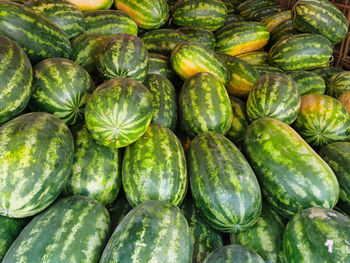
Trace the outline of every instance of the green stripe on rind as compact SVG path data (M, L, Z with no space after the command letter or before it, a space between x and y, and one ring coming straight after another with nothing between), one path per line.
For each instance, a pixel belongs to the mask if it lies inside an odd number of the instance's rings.
M350 257L350 247L349 243L350 229L350 218L343 215L336 211L323 208L315 207L303 210L294 216L287 225L283 239L283 247L285 262L288 263L313 262L325 262L329 263L348 262Z
M61 58L50 58L44 60L36 65L33 69L34 73L34 78L32 87L33 91L32 96L29 103L29 107L34 111L44 111L52 114L59 118L67 124L70 125L74 124L83 120L84 114L84 109L88 98L95 88L93 82L87 71L77 64L69 60Z
M96 143L88 131L85 124L79 124L71 128L75 143L74 145L75 151L73 165L70 176L63 190L63 194L66 196L71 195L78 195L87 196L95 199L104 205L111 205L118 195L121 184L121 154L119 150L110 148Z
M265 74L274 73L284 73L284 71L276 67L270 66L263 66L258 65L254 66L255 69L259 74L261 76Z
M181 27L176 30L180 31L188 36L190 41L193 41L198 42L212 49L215 49L216 41L214 33L202 27L199 27L190 26L186 27Z
M255 83L253 88L249 94L247 102L247 114L251 122L262 117L268 117L278 119L288 124L292 124L297 117L300 109L300 105L301 101L299 91L293 81L288 75L280 73L270 73L261 76Z
M98 143L111 147L119 148L124 147L134 142L144 134L152 119L152 95L148 89L139 82L131 79L120 78L107 81L100 85L91 96L87 103L85 110L85 117L87 126L89 131Z
M251 52L239 55L236 57L247 62L251 65L256 66L256 65L267 66L269 65L268 57L268 53L264 51L254 51L256 52Z
M317 74L323 78L326 83L327 83L328 79L334 75L335 73L339 73L344 71L345 70L337 67L323 67L325 68L320 68L312 70L312 72Z
M277 42L292 35L294 35L298 34L298 32L293 23L291 19L287 19L276 26L275 28L271 30L270 34L270 38L269 45L271 46Z
M270 32L277 26L281 23L287 20L290 20L291 18L291 11L289 10L274 14L268 17L261 21L262 23L266 25Z
M262 263L266 262L261 258L261 256L250 250L240 245L227 245L213 251L203 262L204 263L226 263L233 262L258 263Z
M339 191L339 186L335 175L331 169L295 131L286 124L278 120L270 118L260 118L252 123L247 130L244 140L244 146L246 154L258 178L264 197L273 207L277 211L282 215L286 217L290 217L300 210L308 207L317 206L329 208L333 208L338 201Z
M269 6L265 6L260 8L256 10L252 10L251 12L247 13L246 19L252 21L262 22L265 18L270 17L270 16L281 12L287 10L287 8L283 6L279 5L273 5Z
M227 17L226 22L225 20L224 26L228 24L242 21L246 20L241 16L236 14L228 14Z
M259 185L253 171L244 157L232 142L221 135L213 132L206 132L199 135L193 139L187 154L190 180L191 191L196 205L199 209L210 226L222 232L236 233L245 230L254 225L257 221L261 211L261 195Z
M307 71L295 71L288 74L293 80L298 89L301 96L304 95L315 93L324 94L325 92L326 86L325 82L322 77L319 76L315 73Z
M172 68L170 64L170 59L166 56L160 54L154 53L149 53L149 70L148 74L157 74L162 75L169 79L170 80L174 80L172 79L176 78L176 74L174 70Z
M149 67L148 62L148 52L141 39L133 35L122 33L115 35L109 39L102 50L97 64L97 68L100 74L103 79L110 79L124 77L134 79L143 82L147 75Z
M332 56L333 50L332 46L329 40L325 37L321 35L311 34L301 34L297 35L294 35L285 39L281 40L273 45L270 50L269 53L270 62L274 65L284 70L290 71L299 70L307 70L321 67L325 67L329 66L330 60Z
M332 76L327 82L326 94L334 97L337 98L347 91L350 90L350 72L348 71L344 71L346 72L337 73Z
M68 58L71 54L71 46L67 35L55 24L43 16L36 13L31 9L18 4L12 3L5 1L0 1L0 34L9 37L20 45L33 63L37 62L46 58L53 57L61 57Z
M110 220L108 212L100 203L90 198L80 196L64 198L57 202L52 206L43 212L37 215L24 229L8 251L3 261L4 263L17 262L98 262L109 234L110 226Z
M1 81L0 88L0 123L3 123L15 117L23 111L29 101L31 94L31 88L33 76L32 75L32 66L25 52L12 40L4 36L0 36L0 77Z
M179 0L172 9L172 16L176 25L181 26L198 26L206 28L209 30L214 31L224 25L227 15L227 9L225 5L222 1L218 0L200 0L202 1L194 0Z
M247 1L242 1L242 3L241 4L237 6L237 11L240 12L249 12L250 10L263 8L268 6L275 5L275 1L271 0L245 0Z
M83 32L85 28L85 24L84 17L82 13L78 7L68 1L64 0L56 1L58 0L30 0L23 5L28 7L52 21L54 23L63 31L67 34L68 38L72 38L79 35Z
M8 122L0 128L0 180L2 183L0 186L0 214L5 216L21 218L30 216L36 214L44 209L52 203L58 196L67 181L72 165L74 151L73 140L72 136L67 126L59 119L47 113L29 113L20 116Z
M347 111L339 101L329 96L320 94L309 94L302 97L300 111L298 117L293 125L298 133L314 148L318 148L333 142L340 141L349 141L350 131L350 116Z
M137 35L138 31L137 25L135 21L127 14L121 11L115 10L97 10L95 11L85 12L84 15L86 26L84 33L87 34L102 34L111 36L120 33L125 33L135 35Z
M119 195L116 201L113 205L109 212L110 212L111 222L112 227L110 228L113 230L115 229L127 214L128 212L132 210L132 208L128 202L128 201L124 195L123 193L123 195Z
M185 218L181 213L179 209L171 205L161 201L154 200L145 202L132 210L128 214L116 228L106 247L100 260L100 263L115 262L129 262L133 263L144 262L190 263L192 259L192 247L190 230Z
M230 100L232 108L233 113L233 117L231 127L228 132L227 131L226 137L230 139L232 142L237 143L243 140L244 135L247 128L249 126L248 117L246 113L246 104L240 100L234 97L230 96Z
M212 74L205 72L201 72L186 80L181 90L178 98L179 114L181 126L186 133L191 136L195 136L205 131L214 131L223 134L227 133L230 128L232 120L232 109L230 103L229 97L225 88L219 80Z
M169 129L157 124L151 124L143 136L134 143L126 148L123 160L122 177L123 187L127 198L131 206L134 207L148 200L161 200L176 206L180 205L186 194L187 188L187 175L185 155L181 144L175 135Z

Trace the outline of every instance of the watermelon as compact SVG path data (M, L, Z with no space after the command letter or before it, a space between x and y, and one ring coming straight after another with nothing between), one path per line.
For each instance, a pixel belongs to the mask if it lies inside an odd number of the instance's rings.
M338 99L346 109L350 115L350 91L347 91L343 93Z
M166 0L154 0L150 1L144 0L115 0L115 6L117 9L126 13L135 20L138 26L143 29L155 29L159 28L164 25L167 21L169 16L169 7Z
M186 41L179 44L174 49L171 54L170 61L172 67L179 76L184 80L189 78L199 72L208 72L214 75L225 85L228 83L229 79L227 69L223 62L219 58L214 52L214 51L197 42Z
M228 24L238 22L246 20L241 16L237 14L228 14L227 17L226 22L225 20L224 26Z
M170 64L170 59L166 56L160 54L154 53L149 53L149 74L155 74L162 75L169 79L169 80L173 80L176 78L176 74L172 68Z
M339 101L329 96L320 94L309 94L301 97L301 105L299 114L294 124L296 130L313 148L318 148L333 142L340 141L349 141L350 131L350 116L347 111Z
M300 103L301 101L299 91L293 80L288 75L281 73L269 73L261 76L255 83L253 88L249 94L247 102L247 114L251 122L262 117L269 117L277 119L289 124L293 123L297 117L300 109Z
M225 134L230 128L232 120L232 109L230 103L229 97L225 88L221 82L212 74L205 72L200 72L186 80L180 92L178 100L180 121L182 129L190 136L195 136L205 131L214 131L218 133Z
M36 111L44 111L52 114L59 118L69 125L79 122L84 118L84 109L88 98L94 89L93 81L86 70L77 64L69 60L61 58L50 58L42 61L33 68L34 74L34 78L32 87L33 93L29 103L31 110Z
M177 122L177 103L176 92L174 87L172 83L165 77L161 75L149 74L143 84L149 89L153 96L153 112L152 123L159 124L172 130L174 130L176 126Z
M267 27L270 32L277 26L281 23L291 19L291 12L290 10L286 10L272 15L260 21Z
M276 119L270 118L260 118L252 123L247 130L244 140L244 151L258 178L264 197L280 215L290 217L300 210L308 207L317 206L329 208L333 208L337 203L339 194L339 186L335 175L331 169L295 131L288 125Z
M247 21L239 22L228 24L217 31L215 34L217 42L216 45L216 50L233 56L249 52L258 50L264 47L268 43L270 34L267 28L263 23Z
M333 97L338 98L345 92L350 90L350 71L345 71L343 72L334 74L333 76L328 79L327 83L326 94Z
M192 248L190 231L186 219L182 214L178 208L164 202L156 200L147 201L130 211L124 218L114 231L100 259L100 263L115 262L129 262L131 263L144 262L190 263L192 258Z
M85 11L98 10L105 9L109 9L112 5L114 1L115 0L67 0L69 1L76 5L80 10Z
M270 66L263 66L258 65L254 66L254 69L258 72L260 76L265 74L272 73L284 73L284 71L276 67Z
M111 228L113 231L119 224L127 214L128 212L132 210L132 208L129 203L125 196L126 195L119 195L116 201L113 205L109 212L110 213L111 223L112 227Z
M98 87L91 96L87 103L85 110L85 116L87 127L89 131L97 142L106 146L118 148L124 147L134 142L144 134L152 119L152 94L146 87L139 82L131 79L121 78L109 80L105 82Z
M64 196L77 195L87 196L95 199L104 205L111 205L118 195L121 184L121 155L119 150L110 148L96 143L89 133L85 124L80 124L72 127L71 129L74 139L74 147L75 149L73 165L70 176L63 190Z
M319 76L315 73L308 71L295 71L288 74L293 80L298 89L301 96L304 95L315 93L324 94L325 92L326 86L325 82L322 77Z
M210 254L207 257L203 262L204 263L228 263L232 262L243 263L262 263L266 262L261 258L261 256L250 250L242 246L238 245L226 245L215 250Z
M30 0L23 5L28 7L47 18L56 24L61 30L65 32L69 39L77 36L83 33L85 28L85 24L84 17L82 13L78 7L71 3L67 0L59 0L61 1L53 0Z
M349 23L343 13L333 4L327 0L300 0L292 7L292 18L293 22L299 31L325 35L324 36L326 37L334 44L341 42L345 37L347 35Z
M238 233L252 227L257 221L261 211L261 195L259 185L253 171L244 157L234 144L222 135L212 132L204 132L194 138L187 153L191 190L195 203L211 227L222 232Z
M232 96L230 96L230 100L232 108L233 113L233 117L231 126L229 130L226 135L226 137L230 139L233 143L237 143L242 141L246 130L249 125L248 118L246 111L246 104L240 100Z
M0 123L3 123L19 115L26 107L31 95L32 75L32 66L25 52L19 47L17 43L4 36L0 36L0 63L2 66L0 70L0 77L1 81L0 86Z
M194 0L179 0L172 9L172 17L176 25L181 26L198 26L203 27L209 30L214 31L224 25L227 15L227 9L225 5L222 1L218 0L200 0L202 1Z
M0 184L0 215L11 217L20 218L26 217L37 214L51 204L58 196L68 179L72 164L74 151L73 138L68 128L61 120L50 114L37 112L24 114L8 122L0 127L0 180L3 184Z
M33 219L24 229L8 251L2 263L19 262L97 262L103 250L104 245L108 238L110 226L110 218L107 210L99 203L95 200L87 197L79 196L74 196L60 200L46 210L34 217Z
M205 28L197 26L198 27L193 26L189 26L187 27L181 27L177 29L179 31L187 35L190 41L198 42L212 49L215 49L216 41L214 33Z
M294 35L298 34L298 32L293 23L291 19L288 19L280 23L273 28L270 33L270 38L269 45L271 46L277 42L292 35Z
M137 35L138 29L136 22L127 14L123 12L116 10L96 10L94 11L85 12L84 15L86 26L84 33L87 34L102 34L111 36L120 33L125 33L133 35Z
M253 12L255 10L261 9L261 8L270 6L275 5L275 1L271 0L245 0L247 1L242 1L242 3L238 5L236 9L240 13L244 16L248 14Z
M325 67L323 68L319 68L312 70L312 72L317 74L323 78L326 83L327 83L329 78L333 76L335 73L339 73L344 71L345 70L337 67Z
M264 51L253 51L255 52L250 52L238 55L236 57L247 62L251 65L256 66L256 65L267 66L269 65L268 58L268 53Z
M270 6L265 6L253 11L248 13L246 19L248 20L260 22L264 20L265 18L270 17L270 16L287 10L287 8L283 6L279 5L272 5Z
M148 53L146 48L141 39L133 35L124 33L120 33L115 35L109 39L102 50L97 64L97 68L100 74L103 79L111 79L121 77L125 77L137 80L141 82L145 79L148 73Z
M297 35L293 35L287 38L283 39L276 43L272 46L269 52L269 58L271 63L276 66L282 69L287 71L302 70L307 70L316 68L321 67L325 67L329 66L330 60L332 56L333 50L331 43L327 38L321 35L311 34L299 34Z
M345 216L338 212L330 209L318 207L311 208L305 209L295 215L288 223L283 238L283 249L285 261L287 263L291 263L308 262L312 263L325 262L329 263L344 262L348 262L350 258L350 246L349 242L350 230L350 218Z

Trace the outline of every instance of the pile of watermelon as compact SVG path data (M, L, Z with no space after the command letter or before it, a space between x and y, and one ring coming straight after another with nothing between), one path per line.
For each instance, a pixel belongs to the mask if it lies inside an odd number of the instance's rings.
M350 71L331 66L334 45L341 42L348 33L348 20L329 0L298 0L290 11L271 0L35 0L0 1L0 260L4 263L70 262L215 263L244 262L304 263L350 263Z

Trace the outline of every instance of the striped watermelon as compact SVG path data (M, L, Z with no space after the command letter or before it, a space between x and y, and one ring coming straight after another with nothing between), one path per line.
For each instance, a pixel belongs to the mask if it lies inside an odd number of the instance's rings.
M166 56L160 54L154 53L149 53L149 74L157 74L162 75L169 79L169 80L173 80L176 78L176 74L174 70L172 68L170 64L170 59Z
M268 43L270 34L266 26L261 23L257 22L245 21L241 21L243 22L238 22L227 25L218 30L215 34L217 42L216 45L216 50L220 51L233 56L249 52L258 50L264 47Z
M238 55L237 54L237 58L238 58L245 61L254 66L259 65L264 66L268 66L269 64L268 57L268 53L264 51L253 51L255 52L250 52Z
M336 211L329 209L317 207L313 207L301 211L294 216L287 225L283 239L283 249L285 261L287 263L293 263L308 262L312 263L325 262L329 263L348 262L350 257L350 246L349 242L350 230L350 218L343 215Z
M125 33L135 35L138 33L138 28L136 22L127 14L123 12L116 10L94 10L96 11L85 12L84 15L86 26L84 33L87 34L102 34L111 36L120 33Z
M195 136L205 131L214 131L223 134L227 133L230 128L232 120L232 109L230 103L229 97L225 88L221 82L212 74L205 72L200 72L186 80L180 92L178 100L179 102L179 116L182 129L190 136Z
M270 32L277 26L279 25L279 24L291 19L291 12L290 10L286 10L272 15L260 21L267 27Z
M308 71L295 71L288 74L293 80L298 89L301 96L304 95L315 93L324 94L325 92L326 86L325 82L322 77L319 76L315 73Z
M214 33L213 33L209 30L203 27L197 26L198 27L193 26L190 26L186 27L181 27L177 29L179 31L183 33L188 37L190 41L198 42L212 49L215 49L216 41Z
M260 22L269 17L272 15L279 13L283 11L286 11L287 9L286 7L279 5L273 5L269 6L265 6L256 10L249 12L248 16L245 18L248 20Z
M238 22L246 20L241 16L237 14L228 14L227 17L226 22L225 20L224 26L228 24Z
M84 16L78 7L71 3L67 0L59 0L61 1L53 0L30 0L23 5L28 7L47 18L56 24L61 30L65 32L68 38L72 38L81 34L84 32L85 26Z
M192 258L192 250L190 230L185 218L178 208L161 201L153 200L144 203L131 210L117 227L113 233L106 247L100 260L100 263L115 262L129 262L131 263L144 262L190 263Z
M222 1L218 0L200 0L202 1L194 0L179 0L172 9L172 17L176 25L181 26L198 26L206 28L209 30L214 31L224 25L227 15L227 9L225 5Z
M65 198L59 201L49 208L36 216L24 229L8 251L2 263L19 262L97 262L103 250L104 245L108 238L110 227L110 220L108 212L102 205L93 199L79 196Z
M102 50L97 64L97 68L100 74L103 79L111 79L121 77L125 77L137 80L141 82L145 79L148 73L148 53L146 48L142 41L136 36L124 33L120 33L115 35L109 39Z
M115 7L120 10L126 13L135 20L139 27L143 29L154 29L159 28L165 24L168 19L169 15L169 7L166 0L154 0L150 1L144 0L115 0Z
M143 84L149 89L153 96L153 113L152 122L158 124L159 124L172 130L174 130L176 126L178 117L177 110L177 101L176 92L174 87L172 83L165 77L161 75L149 74Z
M68 58L71 53L71 46L67 35L55 24L43 16L35 12L29 8L21 5L4 1L0 1L0 34L9 37L20 45L26 53L31 61L35 63L46 58L53 57L61 57ZM18 28L22 29L19 32Z
M232 142L237 143L242 141L244 136L245 132L249 125L248 118L246 111L246 104L240 100L234 97L230 96L230 100L232 108L233 113L233 117L231 126L229 130L226 135L226 137L230 139Z
M293 23L291 19L288 19L280 23L273 28L270 33L270 38L269 45L271 46L277 42L292 35L294 35L298 34L298 32Z
M261 9L261 8L270 6L275 5L275 1L273 0L245 0L247 1L242 1L242 3L237 6L237 12L241 14L241 15L245 17L256 10Z
M111 229L113 230L117 227L127 214L128 213L132 210L132 208L124 195L119 194L119 195L116 201L113 205L109 212L110 212L111 224L112 225Z
M297 35L293 35L278 42L273 45L270 50L269 53L270 62L274 65L282 69L287 71L302 70L307 70L316 68L321 67L325 67L329 66L330 60L332 56L333 50L332 46L329 40L325 37L321 35L311 34L301 34Z
M88 98L95 88L92 80L87 71L77 64L69 60L61 58L50 58L44 60L36 65L33 69L34 73L33 87L33 93L28 106L34 111L44 111L52 114L59 118L69 125L74 124L83 120L84 114L84 109Z
M67 181L72 165L74 151L73 140L72 136L68 128L62 121L50 114L46 113L29 113L20 116L4 124L0 129L0 180L3 184L0 184L0 215L11 217L20 218L27 217L36 214L44 209L52 203L58 196Z
M25 52L19 47L17 43L4 36L0 36L0 62L1 66L0 73L0 77L1 81L0 86L0 123L3 123L15 117L24 110L31 96L32 74L32 66Z
M338 141L349 141L350 131L350 116L347 111L339 101L329 96L320 94L309 94L301 97L301 105L299 114L294 124L296 130L309 144L315 148L321 147L330 143Z
M337 204L339 193L339 189L338 182L335 175L331 169L312 149L290 126L276 119L268 118L260 118L252 123L245 134L244 143L245 152L258 178L265 199L269 202L277 212L286 217L290 217L300 210L306 208L314 206L319 206L328 208L332 208Z
M89 133L85 124L80 124L72 127L71 129L74 139L74 147L75 149L73 165L70 176L63 190L63 194L66 196L71 195L78 195L87 196L95 199L104 205L111 205L118 195L121 184L121 172L121 155L119 150L110 148L96 143Z
M262 117L268 117L277 119L289 124L293 123L297 117L300 109L300 103L301 101L299 91L293 80L288 75L281 73L269 73L261 76L255 83L253 88L249 94L247 102L247 114L251 122Z
M255 70L259 73L260 76L265 74L274 73L284 73L284 71L276 67L270 66L263 66L258 65L254 66Z
M346 109L350 115L350 91L347 91L343 93L338 99Z
M326 94L333 97L338 98L345 92L350 90L350 71L345 71L343 72L334 74L333 76L328 79L327 83Z
M317 74L323 78L326 83L327 83L328 79L334 75L335 73L339 73L344 71L343 69L336 67L325 67L323 68L319 68L312 70L312 72Z
M266 262L261 258L261 256L250 250L249 250L242 246L238 245L227 245L213 251L203 262L204 263L227 263L231 262L244 263L262 263Z
M253 171L240 151L227 139L222 135L212 132L204 132L194 138L187 153L188 161L191 191L196 205L208 222L210 226L222 232L226 232L235 233L244 231L254 225L257 221L261 211L261 197L259 185Z
M106 146L118 148L124 147L134 142L143 135L150 123L152 118L152 94L146 87L139 82L131 79L119 78L106 81L97 88L88 101L85 110L85 117L87 126L89 131L97 142Z
M69 1L76 5L80 10L85 11L98 10L105 9L109 9L112 5L114 1L115 0L67 0Z

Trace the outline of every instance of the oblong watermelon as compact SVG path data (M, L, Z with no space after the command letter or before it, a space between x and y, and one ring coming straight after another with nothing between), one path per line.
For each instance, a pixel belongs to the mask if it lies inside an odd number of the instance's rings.
M293 79L293 80L298 89L301 96L314 93L324 94L326 89L326 85L325 82L322 77L321 77L315 73L308 71L294 71L287 74Z
M260 76L265 74L272 73L284 73L284 71L276 67L272 66L265 66L258 65L254 66L255 70L260 74Z
M298 34L298 32L293 23L291 19L288 19L280 23L275 27L271 30L270 35L269 45L271 46L277 42L292 35L294 35Z
M281 12L287 10L287 8L283 6L279 5L273 5L269 6L265 6L260 8L256 10L255 9L248 13L247 14L246 19L252 21L256 21L260 22L264 20L266 18L274 14L280 13Z
M237 143L243 140L245 132L249 125L249 120L246 111L246 104L242 101L232 96L230 96L230 100L232 108L233 113L233 117L231 126L229 130L225 136L231 140L232 142Z
M227 245L222 247L215 250L210 254L207 257L203 262L204 263L227 263L231 262L244 263L248 262L251 263L262 263L266 262L261 258L261 256L252 251L247 249L244 247L240 245Z
M279 12L267 17L260 21L262 22L268 29L270 32L276 27L280 24L286 21L291 19L291 12L290 10L286 10L286 11Z
M236 57L247 62L251 65L256 65L267 66L269 65L268 58L268 53L264 51L255 51L246 53L238 55Z
M333 97L338 98L345 92L350 90L350 71L345 71L343 72L337 73L333 75L328 79L326 89L326 94Z
M186 27L181 27L177 29L179 31L183 33L188 37L190 41L198 42L212 49L215 49L216 41L214 33L207 29L203 27L199 26L188 26Z
M237 10L241 15L246 16L255 10L257 10L264 7L275 5L275 1L271 0L244 0L246 1L241 1L241 3L237 6Z
M245 21L245 19L241 16L237 14L228 14L227 17L226 22L225 20L224 26L228 24L242 21Z
M326 83L327 83L328 79L334 75L335 73L339 73L344 71L345 70L337 67L322 67L324 68L319 68L312 70L312 72L317 74L323 78Z

